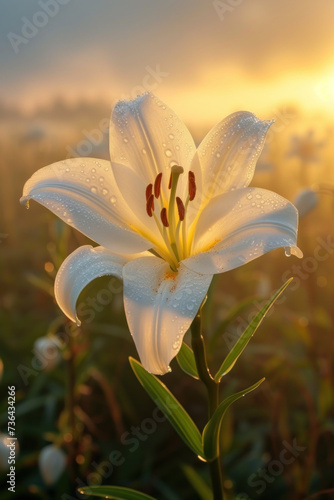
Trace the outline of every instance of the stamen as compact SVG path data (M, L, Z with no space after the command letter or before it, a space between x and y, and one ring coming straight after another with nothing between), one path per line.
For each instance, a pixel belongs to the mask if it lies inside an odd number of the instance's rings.
M188 175L189 187L189 198L191 202L194 198L196 194L196 187L195 176L194 172L190 171L189 171Z
M179 218L180 221L183 221L185 216L185 209L184 205L182 201L179 197L176 197L176 201L178 210Z
M146 210L148 215L151 217L153 216L154 204L154 196L155 195L151 194L147 201L146 206ZM152 183L150 186L152 187Z
M151 184L149 184L146 189L146 200L147 202L152 194L153 190L153 185Z
M161 215L161 220L163 224L165 227L169 227L169 225L167 217L167 209L164 207L161 211L160 217Z
M162 175L162 173L159 173L156 178L155 180L154 187L154 193L156 198L159 198L160 194L160 190Z
M169 182L168 187L169 191L171 189L172 181L172 172L171 171Z

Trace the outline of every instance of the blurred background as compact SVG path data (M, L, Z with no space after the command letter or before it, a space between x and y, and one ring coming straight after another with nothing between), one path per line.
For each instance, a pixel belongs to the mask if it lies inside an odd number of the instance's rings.
M0 367L1 389L0 414L0 498L76 499L75 487L103 483L133 487L163 500L209 500L207 467L187 450L144 393L128 366L128 355L137 356L123 315L121 283L107 277L93 282L83 293L85 320L80 330L68 324L53 300L53 279L64 257L88 239L68 227L42 207L32 203L29 212L18 203L24 182L39 168L67 157L86 156L108 158L108 122L112 106L120 99L128 99L150 89L175 110L191 130L197 145L213 125L230 113L244 108L264 119L274 119L252 184L274 190L297 204L301 213L299 243L305 259L286 258L280 249L241 268L215 277L206 311L205 321L210 365L216 367L264 301L291 276L296 277L223 384L224 396L248 386L263 376L267 379L258 391L234 405L225 419L221 444L224 453L225 485L231 499L334 499L334 450L333 363L334 231L333 227L334 189L334 34L333 27L334 5L331 0L182 0L101 0L93 2L86 0L0 0L1 15L0 156ZM182 374L174 360L171 373L163 379L201 427L205 421L205 395L195 381ZM16 461L16 493L7 490L7 387L16 385L16 426L18 442Z

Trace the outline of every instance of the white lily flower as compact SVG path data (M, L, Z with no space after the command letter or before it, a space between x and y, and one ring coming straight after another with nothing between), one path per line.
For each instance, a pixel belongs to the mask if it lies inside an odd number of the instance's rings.
M248 262L277 247L285 247L288 254L303 255L296 245L298 212L289 201L270 191L249 186L271 122L261 121L250 112L238 112L229 116L210 131L197 149L187 128L171 109L149 92L132 101L121 101L116 104L111 117L110 138L110 161L81 158L55 163L36 172L25 184L21 201L28 206L29 199L35 200L48 208L66 222L98 243L98 247L84 246L77 249L63 263L56 278L55 293L58 304L69 318L79 323L76 311L76 303L80 293L88 283L99 276L113 275L123 280L125 313L143 366L150 372L160 374L168 372L170 362L180 349L184 334L190 326L208 290L213 274L225 272Z

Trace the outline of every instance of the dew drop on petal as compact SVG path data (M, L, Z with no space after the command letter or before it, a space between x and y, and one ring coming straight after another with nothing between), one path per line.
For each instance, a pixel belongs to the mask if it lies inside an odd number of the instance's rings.
M102 193L105 197L107 195L109 191L107 190L109 189L104 188L102 189Z
M91 170L92 173L95 173L96 171L95 167L94 169L93 167Z
M171 150L167 149L165 150L165 154L167 157L171 157L172 155L172 154Z
M93 194L97 194L97 188L93 186L93 187L90 188L90 190Z
M114 205L116 204L117 200L116 195L115 197L114 195L110 197L110 202Z
M291 257L291 248L289 247L285 247L285 254L287 257Z
M171 133L168 135L169 139L173 140L174 138L174 134Z

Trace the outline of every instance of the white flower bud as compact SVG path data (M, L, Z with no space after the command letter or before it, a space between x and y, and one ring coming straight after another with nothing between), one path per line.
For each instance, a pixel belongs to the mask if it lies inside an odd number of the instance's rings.
M66 466L66 456L64 452L58 447L52 444L47 446L42 449L39 455L38 462L40 471L45 484L50 485L54 484L59 478L64 470Z
M306 215L315 208L318 203L319 199L318 195L313 189L309 188L305 188L299 192L294 201L294 204L298 210L300 219Z
M37 358L41 363L43 369L47 371L51 370L56 367L62 358L60 350L60 343L57 337L53 336L45 336L37 339L34 344L34 352Z
M4 434L0 434L0 470L7 470L11 464L9 462L11 458L15 459L19 452L19 445L17 439L14 439Z

